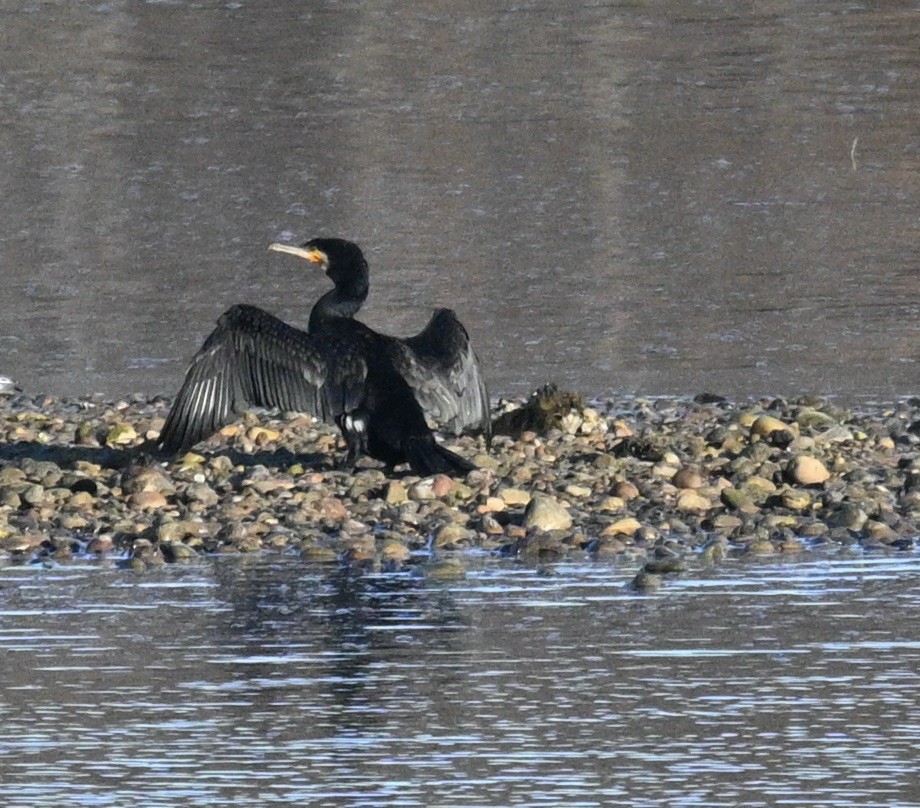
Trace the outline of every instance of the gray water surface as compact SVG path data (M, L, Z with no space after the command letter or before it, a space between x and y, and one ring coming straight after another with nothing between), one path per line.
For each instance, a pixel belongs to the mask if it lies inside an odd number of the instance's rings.
M367 322L397 334L413 333L436 305L455 306L474 337L495 394L519 394L552 380L589 394L718 392L734 396L811 392L887 398L916 392L920 303L920 129L918 122L920 11L916 2L568 2L257 2L212 0L5 0L0 15L0 370L17 378L31 391L64 394L174 393L190 358L220 313L233 302L254 302L300 325L327 284L291 257L266 253L268 242L337 233L364 244L373 268Z
M920 743L920 611L915 554L854 556L807 556L795 563L735 561L672 581L656 596L637 596L624 588L633 571L605 565L557 565L538 570L493 560L474 567L466 580L437 585L405 574L366 574L307 565L293 558L218 558L141 577L101 563L0 569L0 803L6 806L199 806L295 804L315 806L911 806L920 803L916 766Z

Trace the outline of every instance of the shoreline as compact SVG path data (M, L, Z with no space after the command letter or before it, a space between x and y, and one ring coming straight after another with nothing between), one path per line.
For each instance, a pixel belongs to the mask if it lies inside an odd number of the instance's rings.
M350 471L336 468L344 453L337 430L300 414L249 413L191 452L173 459L156 458L144 449L157 435L169 406L164 398L112 401L16 396L0 401L0 565L44 560L65 562L77 555L122 554L125 565L139 572L164 563L193 561L205 554L268 551L295 553L312 562L357 563L377 570L410 567L437 550L439 577L463 576L463 551L475 550L532 564L561 560L623 559L641 568L632 585L646 591L696 562L717 563L729 553L794 556L807 547L850 547L908 552L920 541L920 401L916 398L850 410L818 397L733 402L717 396L630 398L584 401L576 395L545 388L529 399L499 400L495 409L496 433L490 453L481 438L467 436L443 442L480 467L463 478L389 473L371 460Z

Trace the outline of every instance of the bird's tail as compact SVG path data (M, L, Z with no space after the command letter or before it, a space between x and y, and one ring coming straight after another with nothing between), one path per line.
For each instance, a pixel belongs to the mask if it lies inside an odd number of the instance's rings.
M464 474L477 468L474 464L457 454L438 444L430 434L426 436L414 436L409 438L406 445L406 452L410 466L414 472L423 476L439 473L451 475Z

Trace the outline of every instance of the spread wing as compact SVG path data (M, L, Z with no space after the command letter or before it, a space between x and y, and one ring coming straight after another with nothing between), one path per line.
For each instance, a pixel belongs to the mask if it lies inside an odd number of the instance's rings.
M457 435L468 429L480 431L489 439L491 435L491 425L489 396L478 358L472 348L467 331L451 309L439 309L434 314L425 329L415 336L404 340L391 339L389 349L395 365L412 388L426 415L441 427Z
M306 412L330 422L338 414L358 406L363 397L367 366L358 342L332 334L312 335L291 326L255 306L236 305L219 317L217 325L193 359L161 432L159 442L163 450L174 452L189 447L211 435L251 406Z

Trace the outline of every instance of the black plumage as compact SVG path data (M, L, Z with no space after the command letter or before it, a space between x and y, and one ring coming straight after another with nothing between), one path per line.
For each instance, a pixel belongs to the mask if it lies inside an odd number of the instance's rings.
M488 394L477 358L470 345L468 334L452 310L438 309L422 333L405 340L378 333L353 318L367 297L369 273L366 260L357 245L341 239L313 239L300 248L279 244L270 245L272 250L293 253L323 267L335 286L312 307L307 331L298 330L255 306L237 305L226 311L194 358L161 432L160 446L171 453L189 447L214 433L251 405L309 413L338 424L347 442L349 461L365 453L392 465L407 461L418 474L466 472L474 465L436 443L425 417L455 434L471 428L491 437Z

